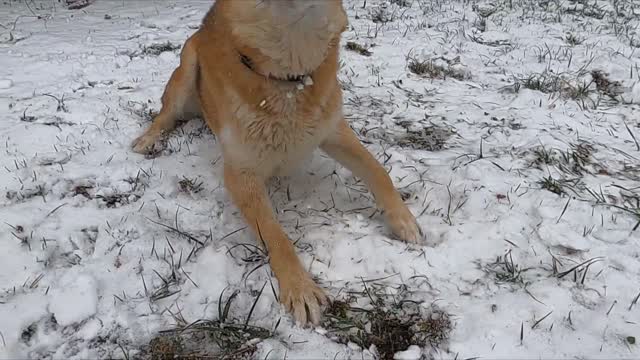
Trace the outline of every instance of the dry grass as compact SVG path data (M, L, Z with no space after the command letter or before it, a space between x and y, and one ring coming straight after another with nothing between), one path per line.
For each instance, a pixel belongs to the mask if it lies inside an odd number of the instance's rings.
M501 284L509 283L516 285L526 285L522 274L528 270L528 269L522 267L514 260L511 249L504 255L498 256L494 262L486 265L483 267L483 271L495 277L496 283Z
M146 55L157 56L164 52L170 52L175 51L181 48L181 45L173 44L168 41L164 43L157 43L149 45L142 46L142 54Z
M234 317L230 314L231 305L240 292L234 292L223 302L224 290L219 299L218 312L218 319L214 320L201 319L187 324L181 314L174 314L174 318L178 323L177 327L163 331L151 340L148 345L141 349L142 358L162 360L179 358L202 359L248 359L255 352L257 343L264 339L272 337L278 324L271 330L249 324L254 309L263 291L259 292L244 321Z
M334 340L345 344L351 342L356 344L363 349L368 349L381 359L393 359L396 352L406 350L410 345L428 346L435 348L441 347L446 344L453 326L451 316L447 313L433 306L429 309L424 308L419 301L411 300L401 295L393 298L383 294L383 288L370 286L368 289L365 283L365 293L370 301L370 305L365 308L354 306L353 298L345 300L336 300L326 309L323 326L330 332L326 335Z
M451 129L435 125L426 126L419 130L411 130L407 129L406 133L396 137L393 141L394 144L401 147L418 150L437 151L443 150L446 147L447 141L454 133Z
M465 74L452 68L451 66L446 66L438 64L431 60L424 60L410 59L408 63L408 69L413 73L425 77L435 79L442 79L453 78L459 80L465 80Z
M195 178L188 178L184 176L183 175L183 179L181 179L178 183L180 191L186 193L196 194L202 191L203 189L203 181Z
M168 360L183 357L184 353L184 346L182 338L175 336L165 336L161 335L152 339L149 344L148 353L148 357L153 360Z
M373 53L364 46L352 41L348 41L345 46L346 49L350 51L355 52L361 55L369 57Z

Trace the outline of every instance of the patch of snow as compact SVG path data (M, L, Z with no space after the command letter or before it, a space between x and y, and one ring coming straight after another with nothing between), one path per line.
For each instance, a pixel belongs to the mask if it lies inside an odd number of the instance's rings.
M95 338L99 335L100 331L103 327L102 323L99 319L93 318L87 320L82 327L78 330L78 336L88 341Z
M0 90L4 90L9 89L13 86L13 81L10 79L0 79Z
M35 293L33 294L24 294L0 305L0 328L2 347L0 347L0 359L16 359L24 348L20 341L24 330L47 315L47 301L45 297Z
M632 86L631 93L631 101L636 104L640 104L640 81L638 82L637 82Z
M75 276L72 274L67 274L50 292L50 298L49 311L54 315L57 322L62 326L66 326L81 322L86 319L96 314L98 301L98 287L95 279L89 275L83 274L79 274Z
M421 358L422 352L421 348L420 347L415 345L411 345L407 350L398 352L393 356L394 360L417 360Z

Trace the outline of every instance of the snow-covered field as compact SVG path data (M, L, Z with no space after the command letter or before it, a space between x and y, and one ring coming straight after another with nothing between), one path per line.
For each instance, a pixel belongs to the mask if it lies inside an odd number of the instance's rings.
M640 329L640 135L640 33L640 2L636 0L588 0L564 1L344 0L351 24L343 39L341 79L345 90L345 113L363 141L388 169L433 245L416 249L392 240L363 185L320 152L295 175L272 182L274 207L307 266L338 305L332 306L321 329L296 328L277 302L268 266L222 186L220 153L214 137L199 119L183 125L169 140L166 150L151 160L130 151L129 144L147 125L159 106L164 84L178 63L179 46L197 28L211 1L99 0L82 10L68 11L54 0L1 0L0 5L0 301L0 358L131 358L167 355L222 354L263 359L385 358L395 357L474 358L638 358ZM201 319L190 331L158 337L160 331L180 329ZM349 338L345 326L361 329ZM386 332L395 338L380 340Z

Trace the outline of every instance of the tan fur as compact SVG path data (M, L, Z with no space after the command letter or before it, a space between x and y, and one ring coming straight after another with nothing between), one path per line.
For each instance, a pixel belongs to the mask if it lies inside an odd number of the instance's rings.
M414 217L403 202L386 171L362 145L344 119L342 113L342 95L337 76L340 37L347 25L347 19L340 0L218 0L204 20L201 28L187 40L182 52L180 65L171 76L162 98L163 107L148 130L133 142L134 151L144 153L152 151L180 120L202 115L209 127L219 137L223 153L225 186L253 232L268 249L271 268L279 283L280 300L300 324L318 323L326 297L302 266L288 237L276 219L265 186L267 179L297 165L319 147L364 181L372 192L390 227L399 238L408 242L421 242L423 237ZM310 74L311 81L301 89L298 83L275 79L291 75ZM251 59L253 70L242 64L240 53Z

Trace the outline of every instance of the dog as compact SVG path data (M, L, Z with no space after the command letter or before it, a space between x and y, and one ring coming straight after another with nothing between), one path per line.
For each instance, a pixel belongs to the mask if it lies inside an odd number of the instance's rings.
M377 205L395 236L408 243L423 243L424 235L414 216L405 204L387 172L362 144L344 118L342 110L342 90L338 79L340 40L349 23L341 0L217 0L206 15L199 30L186 40L181 52L179 66L172 74L164 90L161 109L149 128L131 144L136 153L153 153L180 121L202 116L220 142L224 163L224 185L255 237L261 240L269 255L270 267L279 284L279 300L299 325L318 324L327 298L324 292L313 280L297 256L293 245L277 219L266 190L266 181L293 168L319 148L363 181L373 194Z

